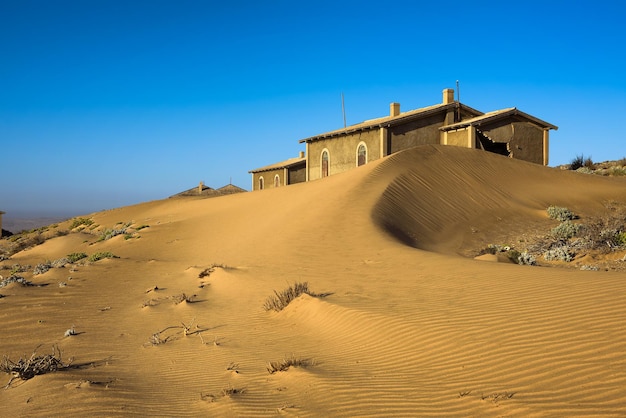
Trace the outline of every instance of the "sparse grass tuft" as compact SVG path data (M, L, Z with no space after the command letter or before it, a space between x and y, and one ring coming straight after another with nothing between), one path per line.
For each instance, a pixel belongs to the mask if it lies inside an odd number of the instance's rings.
M212 264L201 272L199 273L198 278L202 278L210 276L217 268L225 269L229 269L231 268L223 264L214 264L216 263Z
M320 297L324 295L314 293L309 290L307 282L296 282L295 284L280 292L274 291L274 295L267 298L264 304L265 311L273 310L278 312L284 309L292 301L304 293L314 297Z
M224 397L229 397L245 393L246 389L242 388L239 388L230 387L222 389L221 394Z
M293 356L283 358L282 360L278 361L269 362L266 367L270 375L278 372L287 370L291 367L300 367L305 368L313 364L310 359L304 359Z
M494 393L489 395L481 395L481 399L484 400L489 400L497 404L499 401L511 399L517 393L513 392L502 392L498 393Z

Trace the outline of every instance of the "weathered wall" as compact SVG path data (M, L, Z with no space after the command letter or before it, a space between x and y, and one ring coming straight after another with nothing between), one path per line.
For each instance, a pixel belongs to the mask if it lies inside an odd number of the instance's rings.
M306 181L306 168L305 164L301 164L303 165L299 167L293 167L288 170L288 184L294 184L304 182Z
M389 128L388 141L387 149L390 154L406 149L421 145L436 144L440 144L440 133L439 128L444 125L446 114L442 112L438 114L402 125Z
M447 139L446 145L452 145L456 146L467 147L468 141L468 128L454 131L449 131L446 133Z
M259 178L263 176L264 182L264 189L274 188L274 179L277 174L280 178L280 186L284 185L284 168L277 168L279 169L270 170L257 173L252 173L252 180L253 182L252 187L252 191L259 190Z
M367 150L367 162L381 158L380 153L380 129L376 128L369 130L356 132L343 136L329 138L312 142L308 144L308 158L309 164L308 168L309 176L309 181L321 178L321 157L323 149L327 149L329 153L329 175L337 174L357 167L357 150L358 146L361 142L365 143Z
M510 157L539 164L543 164L544 160L543 151L543 129L529 122L519 122L508 120L503 120L498 123L487 127L483 127L482 131L491 138L494 142L501 143L509 143Z

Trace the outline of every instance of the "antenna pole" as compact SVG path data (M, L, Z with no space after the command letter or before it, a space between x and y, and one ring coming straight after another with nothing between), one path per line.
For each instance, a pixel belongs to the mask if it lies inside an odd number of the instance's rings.
M342 91L341 95L342 105L342 110L343 118L344 128L346 128L346 115L345 110L344 95Z
M460 95L459 80L456 80L456 84L457 102L457 106L456 104L457 110L457 114L456 121L459 122L461 121L461 116L460 99Z

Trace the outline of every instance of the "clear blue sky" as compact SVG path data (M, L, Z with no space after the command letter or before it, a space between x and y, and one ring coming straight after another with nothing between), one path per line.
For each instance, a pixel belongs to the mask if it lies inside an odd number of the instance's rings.
M230 183L250 189L248 170L296 156L303 148L297 140L343 126L340 94L344 93L348 125L387 114L391 101L399 101L405 111L441 102L441 90L460 82L461 102L485 112L514 106L560 127L551 133L551 166L566 163L580 153L599 161L626 157L624 130L620 122L626 118L626 39L623 1L476 1L472 2L368 1L170 1L0 0L0 155L3 163L0 178L0 208L9 216L76 215L165 197L195 186L199 181L216 188Z

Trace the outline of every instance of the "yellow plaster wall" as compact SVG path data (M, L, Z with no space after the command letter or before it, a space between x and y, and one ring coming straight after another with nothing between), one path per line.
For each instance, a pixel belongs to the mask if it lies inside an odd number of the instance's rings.
M367 150L367 162L381 158L380 133L380 129L376 128L371 130L355 132L347 135L320 140L309 143L307 148L309 165L308 168L308 177L309 181L316 180L321 178L321 157L323 149L327 149L329 153L329 175L332 175L347 171L357 166L357 147L361 142L365 143Z

